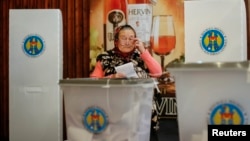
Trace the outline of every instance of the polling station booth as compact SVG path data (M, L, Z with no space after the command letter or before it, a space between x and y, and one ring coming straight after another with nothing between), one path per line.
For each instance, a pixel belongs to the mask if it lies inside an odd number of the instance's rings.
M216 61L229 62L242 61L247 60L247 34L246 9L244 0L193 0L189 1L184 1L184 19L185 51L185 63L202 62L218 62Z
M176 89L176 96L177 106L179 135L180 141L207 141L208 137L208 133L207 129L208 125L240 125L249 124L250 105L249 101L250 95L250 74L249 63L247 60L246 31L246 17L245 4L243 0L197 0L193 1L184 1L185 11L185 59L184 63L178 64L171 64L167 66L167 70L174 76Z
M63 64L62 57L62 15L60 9L10 9L9 14L9 141L62 141L62 97L60 93L60 89L58 82L62 77L62 68Z
M73 79L66 79L60 80L60 87L61 87L64 100L67 140L69 141L112 141L149 141L151 118L153 94L155 86L155 79L109 79L75 78Z

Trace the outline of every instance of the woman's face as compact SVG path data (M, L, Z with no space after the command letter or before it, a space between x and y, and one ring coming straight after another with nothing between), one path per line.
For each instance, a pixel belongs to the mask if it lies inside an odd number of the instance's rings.
M119 32L118 41L118 45L117 45L120 51L124 53L128 53L135 49L134 42L135 34L133 30L131 29L124 29Z

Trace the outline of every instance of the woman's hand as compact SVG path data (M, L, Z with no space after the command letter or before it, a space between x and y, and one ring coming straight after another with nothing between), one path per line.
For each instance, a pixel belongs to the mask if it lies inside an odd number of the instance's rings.
M141 53L145 51L146 50L142 41L141 42L139 38L134 38L134 42L135 48L137 48L140 52Z
M120 73L114 73L116 74L112 74L111 78L125 78L126 76L124 74Z

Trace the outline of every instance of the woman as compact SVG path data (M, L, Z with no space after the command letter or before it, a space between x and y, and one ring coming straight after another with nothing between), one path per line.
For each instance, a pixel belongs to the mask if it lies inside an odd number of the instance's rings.
M162 70L160 64L153 58L140 40L140 39L136 38L136 33L134 29L129 25L125 25L118 27L115 34L115 38L114 43L115 47L112 49L105 52L97 57L97 62L94 70L93 71L90 76L92 77L101 78L105 77L108 78L122 78L126 77L125 75L120 73L116 73L115 67L131 62L134 64L135 70L139 78L159 77L162 73Z
M114 38L114 48L103 53L97 56L97 62L95 67L93 71L90 76L90 77L95 78L125 78L126 76L127 75L121 73L117 73L115 67L123 65L132 62L134 67L135 71L139 78L143 78L158 77L162 74L162 70L160 65L150 54L146 48L145 50L144 44L139 40L141 39L136 38L136 33L134 29L129 25L124 25L117 28L116 31ZM151 128L151 141L157 141L158 137L156 133L158 122L156 112L153 108L153 110Z

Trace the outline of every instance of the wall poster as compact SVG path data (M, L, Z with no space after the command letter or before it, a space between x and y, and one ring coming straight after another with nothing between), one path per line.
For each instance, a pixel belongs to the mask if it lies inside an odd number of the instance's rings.
M177 108L175 96L175 88L174 77L167 70L167 64L173 63L184 62L184 4L183 0L91 0L90 3L90 64L89 68L90 74L94 68L96 61L97 55L104 51L113 47L113 38L112 34L113 28L126 23L129 24L135 28L139 37L144 41L145 45L150 51L152 55L163 67L164 73L159 79L159 88L161 92L161 99L157 100L156 104L158 112L161 118L175 118L177 115ZM162 27L158 24L160 20L161 22L161 17L165 17L172 22L172 29L168 29L171 33L171 38L165 38L168 42L168 46L164 44L157 45L152 40L158 32L157 29ZM163 27L160 31L165 31L169 24ZM107 20L108 16L106 15L111 15L115 18ZM159 42L161 42L161 37L156 37L159 38Z

